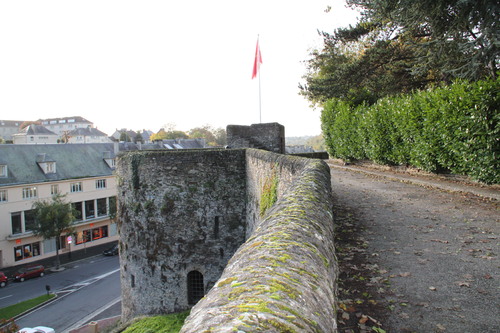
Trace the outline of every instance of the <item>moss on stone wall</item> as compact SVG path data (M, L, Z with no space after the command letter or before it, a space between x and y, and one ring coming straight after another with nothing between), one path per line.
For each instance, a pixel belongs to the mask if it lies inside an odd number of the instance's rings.
M260 216L263 217L268 209L273 206L276 201L278 196L277 194L278 186L278 177L275 170L271 175L271 176L266 179L263 185L260 200Z

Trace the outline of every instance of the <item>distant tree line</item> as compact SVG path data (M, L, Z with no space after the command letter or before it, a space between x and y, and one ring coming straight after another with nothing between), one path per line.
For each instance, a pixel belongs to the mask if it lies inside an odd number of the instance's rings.
M185 132L179 130L175 130L173 126L167 125L155 134L151 135L150 140L152 141L170 139L189 139L204 138L207 145L212 146L223 146L227 144L226 137L226 130L222 128L214 128L209 125L205 125L201 127L196 127Z

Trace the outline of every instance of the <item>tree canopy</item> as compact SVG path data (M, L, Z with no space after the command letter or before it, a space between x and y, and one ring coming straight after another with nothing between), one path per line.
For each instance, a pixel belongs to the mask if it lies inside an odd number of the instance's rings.
M332 33L320 32L324 39L323 48L312 52L311 57L307 62L309 72L304 76L305 84L299 86L301 91L312 103L321 105L327 100L334 97L342 99L356 105L364 103L373 103L381 97L407 92L425 87L436 82L450 83L454 78L464 78L474 80L496 76L499 69L499 31L498 26L500 5L498 1L483 0L347 0L348 5L361 9L361 19L356 25L338 29Z
M159 129L161 130L151 136L150 139L151 141L171 139L187 139L204 138L207 144L211 146L222 146L226 144L226 133L225 129L219 128L214 128L209 125L205 125L200 127L196 127L188 131L188 133L174 129L174 125L168 124L167 123L166 128Z
M75 219L76 212L75 211L71 204L64 201L64 196L60 195L54 195L51 200L41 200L34 202L32 207L33 209L36 223L33 227L33 232L35 236L40 236L44 239L56 238L56 266L59 267L59 258L60 236L66 233L70 234L73 230L72 223Z

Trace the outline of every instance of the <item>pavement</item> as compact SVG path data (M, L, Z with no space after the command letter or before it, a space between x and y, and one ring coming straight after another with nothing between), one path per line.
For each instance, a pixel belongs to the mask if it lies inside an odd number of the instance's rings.
M498 332L498 312L500 300L498 291L500 242L499 186L474 183L465 177L427 174L418 170L403 168L392 168L366 164L347 164L333 160L327 160L331 168L336 234L336 248L339 267L339 310L338 317L340 333L396 332L401 333L441 333L452 332L475 333Z
M112 242L103 244L76 251L67 252L59 254L60 263L60 267L64 269L65 265L67 265L83 259L99 255L102 255L103 251L111 247L111 246L117 242ZM5 275L10 279L17 270L22 267L29 265L35 265L40 264L45 267L46 274L50 274L51 272L55 271L55 256L50 258L42 259L37 261L31 262L28 264L25 263L11 267L1 268Z
M450 192L469 193L487 199L500 201L500 185L488 185L474 182L466 177L453 175L438 175L429 173L415 169L409 168L381 166L369 163L351 164L345 164L339 160L328 160L327 163L332 167L345 170L364 173L366 174L409 183L425 187L434 188Z

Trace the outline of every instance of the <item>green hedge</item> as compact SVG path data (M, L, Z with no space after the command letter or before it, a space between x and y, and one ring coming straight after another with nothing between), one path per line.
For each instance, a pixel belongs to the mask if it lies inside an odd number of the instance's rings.
M402 96L384 98L371 106L363 105L355 107L344 101L333 99L325 103L321 118L323 133L329 154L333 157L348 160L369 159L380 164L399 165L410 165L432 172L449 172L466 175L484 183L500 183L500 79L470 83L459 82L446 86Z

